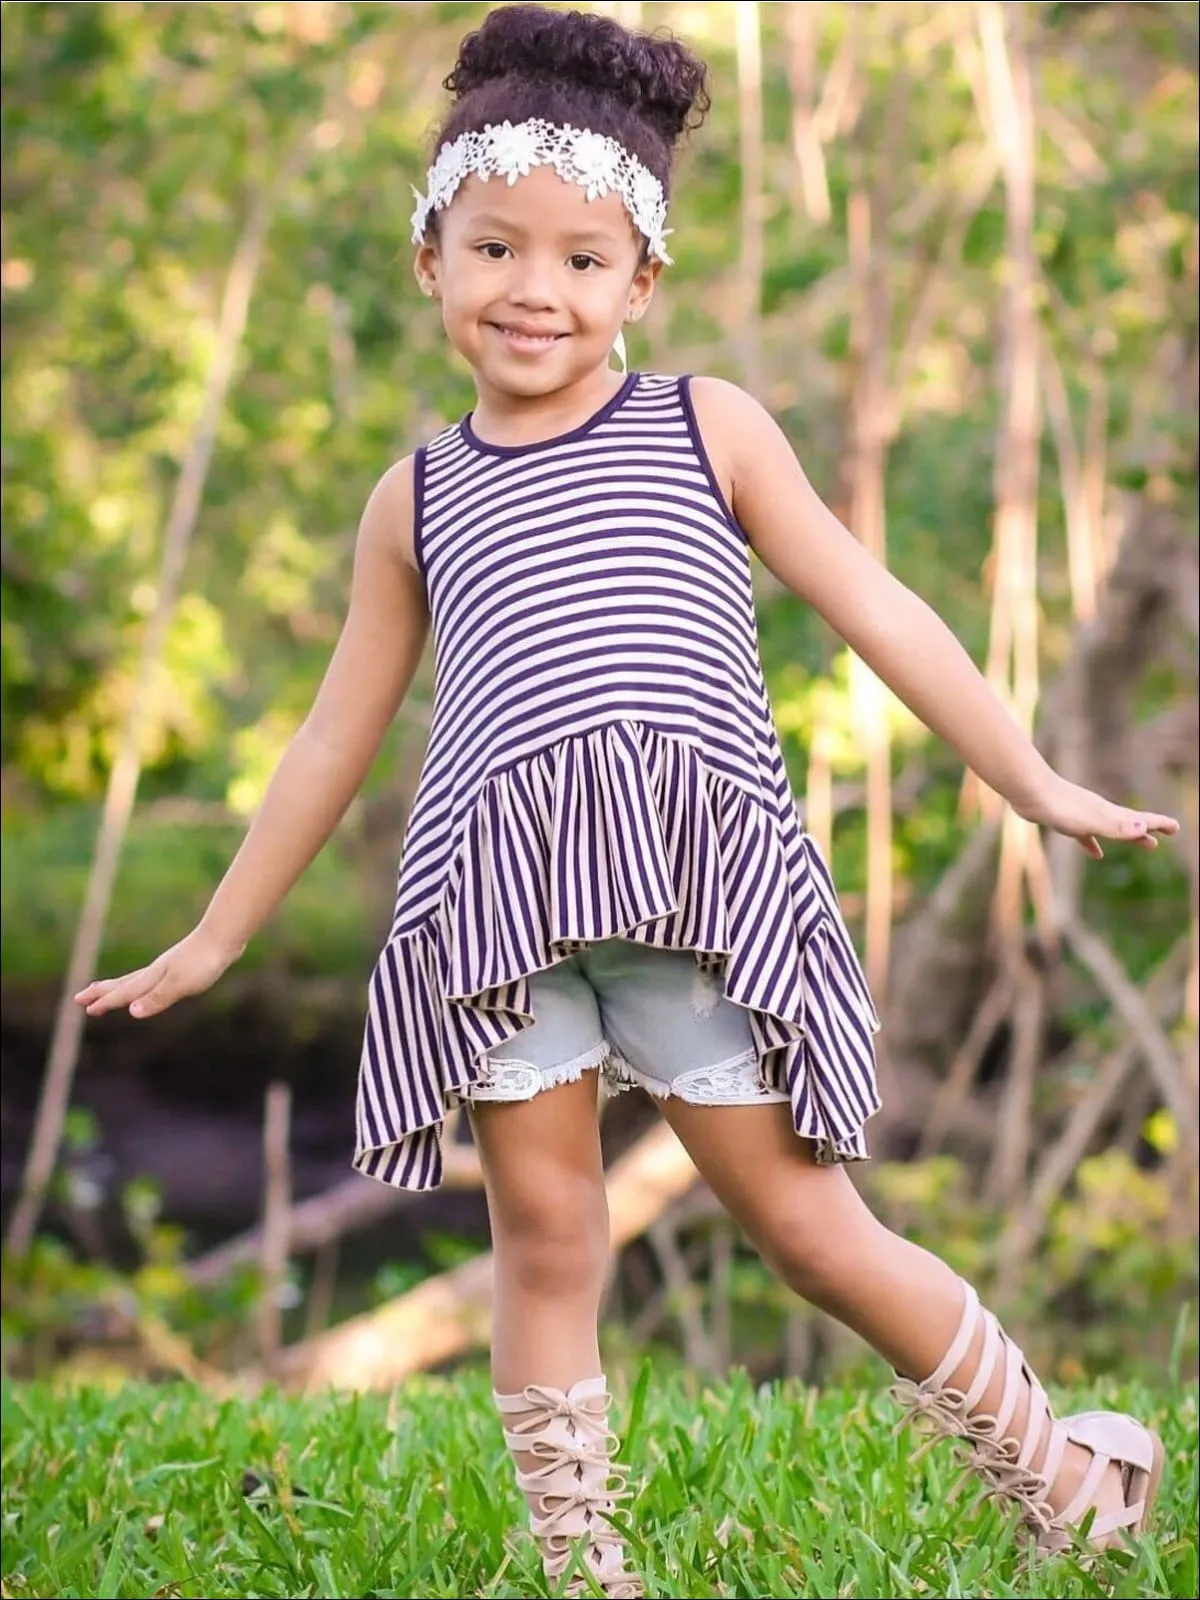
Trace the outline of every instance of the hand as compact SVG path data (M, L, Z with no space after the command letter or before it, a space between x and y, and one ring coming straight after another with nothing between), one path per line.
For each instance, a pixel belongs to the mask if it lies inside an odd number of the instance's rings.
M132 1017L143 1018L159 1014L181 999L205 991L213 985L241 954L241 950L222 946L201 925L145 967L118 978L95 980L74 997L77 1004L84 1008L89 1016L99 1016L127 1006Z
M1078 840L1089 855L1098 860L1103 858L1101 838L1131 843L1147 849L1157 848L1157 834L1171 836L1179 831L1179 821L1169 816L1122 807L1085 788L1053 774L1044 792L1027 804L1014 804L1014 809L1028 820Z

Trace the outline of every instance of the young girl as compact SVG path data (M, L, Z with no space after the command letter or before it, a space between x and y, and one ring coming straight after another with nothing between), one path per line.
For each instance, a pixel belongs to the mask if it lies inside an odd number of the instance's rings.
M1089 1511L1097 1543L1143 1528L1163 1463L1159 1441L1131 1417L1103 1412L1055 1420L1037 1378L972 1289L938 1259L885 1229L859 1198L844 1165L867 1156L865 1125L878 1106L871 1039L878 1024L824 862L797 822L758 658L748 551L814 607L910 708L1025 818L1075 838L1097 859L1102 838L1153 845L1176 821L1124 809L1057 776L1012 722L945 625L865 551L818 499L777 426L749 396L725 381L615 373L609 359L624 324L644 316L667 257L666 201L674 145L706 107L704 67L679 43L630 33L601 16L514 5L496 9L465 43L447 85L454 95L414 219L416 277L475 376L477 408L382 476L363 513L347 622L310 715L285 754L247 838L198 927L142 971L89 985L77 999L94 1016L123 1006L146 1018L214 983L277 906L343 816L410 684L431 619L436 647L436 706L422 781L409 823L393 927L372 978L358 1101L357 1169L392 1185L429 1190L441 1180L440 1128L448 1105L466 1103L483 1163L495 1253L493 1370L497 1404L549 1577L588 1593L582 1561L610 1597L642 1594L609 1518L617 1491L596 1322L608 1264L606 1199L596 1115L600 1081L647 1088L710 1185L784 1282L867 1339L897 1371L896 1399L928 1429L960 1439L991 1492L1010 1497L1045 1548L1061 1547Z

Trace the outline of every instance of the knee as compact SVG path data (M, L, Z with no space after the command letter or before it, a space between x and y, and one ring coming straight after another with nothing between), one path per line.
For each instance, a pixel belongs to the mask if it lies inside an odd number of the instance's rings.
M860 1229L879 1226L868 1212L856 1218L854 1230L841 1230L825 1225L821 1219L780 1211L764 1221L756 1241L766 1263L792 1291L819 1307L840 1304L847 1277L860 1269L855 1264L869 1258Z
M551 1297L600 1295L607 1275L609 1254L609 1227L606 1190L602 1181L573 1175L557 1175L543 1185L530 1185L492 1210L492 1232L498 1272L526 1293Z

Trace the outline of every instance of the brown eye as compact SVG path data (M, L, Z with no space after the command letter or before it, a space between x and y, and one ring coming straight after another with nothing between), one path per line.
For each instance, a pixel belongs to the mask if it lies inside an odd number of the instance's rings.
M569 263L573 270L580 272L586 272L591 268L598 265L596 258L585 253L576 253L569 257Z

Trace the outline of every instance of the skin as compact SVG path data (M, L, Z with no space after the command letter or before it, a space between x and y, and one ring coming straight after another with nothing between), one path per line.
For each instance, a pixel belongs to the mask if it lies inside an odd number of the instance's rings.
M875 560L819 499L778 426L751 397L725 381L698 378L693 389L698 421L723 494L758 555L786 586L811 604L895 693L1025 819L1074 838L1096 860L1108 840L1149 848L1179 828L1173 817L1120 806L1055 774L1010 717L954 636L930 608ZM527 443L566 432L592 415L619 386L608 356L621 325L644 314L658 278L617 196L592 201L545 168L508 184L468 179L415 257L416 280L440 304L447 336L474 371L478 401L472 424L480 437L499 444ZM385 473L364 511L345 627L311 712L289 747L241 848L198 927L144 969L88 985L76 998L92 1017L123 1008L146 1018L210 986L241 952L331 834L361 783L412 679L427 634L427 610L413 555L412 462L406 459ZM922 1379L936 1367L955 1333L962 1307L961 1282L942 1262L887 1230L869 1213L843 1168L816 1167L783 1106L695 1107L669 1099L657 1103L704 1176L784 1282L855 1329L898 1370ZM472 1119L483 1164L496 1256L493 1370L497 1389L512 1393L533 1382L564 1387L600 1371L596 1321L608 1266L608 1219L596 1119L596 1076L592 1074L524 1103L476 1107ZM1069 1451L1050 1499L1065 1507L1090 1457L1079 1447ZM1101 1490L1102 1509L1120 1501L1115 1468ZM960 1369L964 1383L975 1367L977 1348Z
M437 222L437 235L417 252L415 272L422 291L441 302L443 322L451 343L472 367L478 396L473 425L480 436L500 445L521 444L557 435L600 409L621 381L609 368L609 353L623 322L638 322L651 301L660 263L647 261L620 198L613 194L589 202L578 187L564 183L550 168L538 168L510 187L498 179L468 178Z

